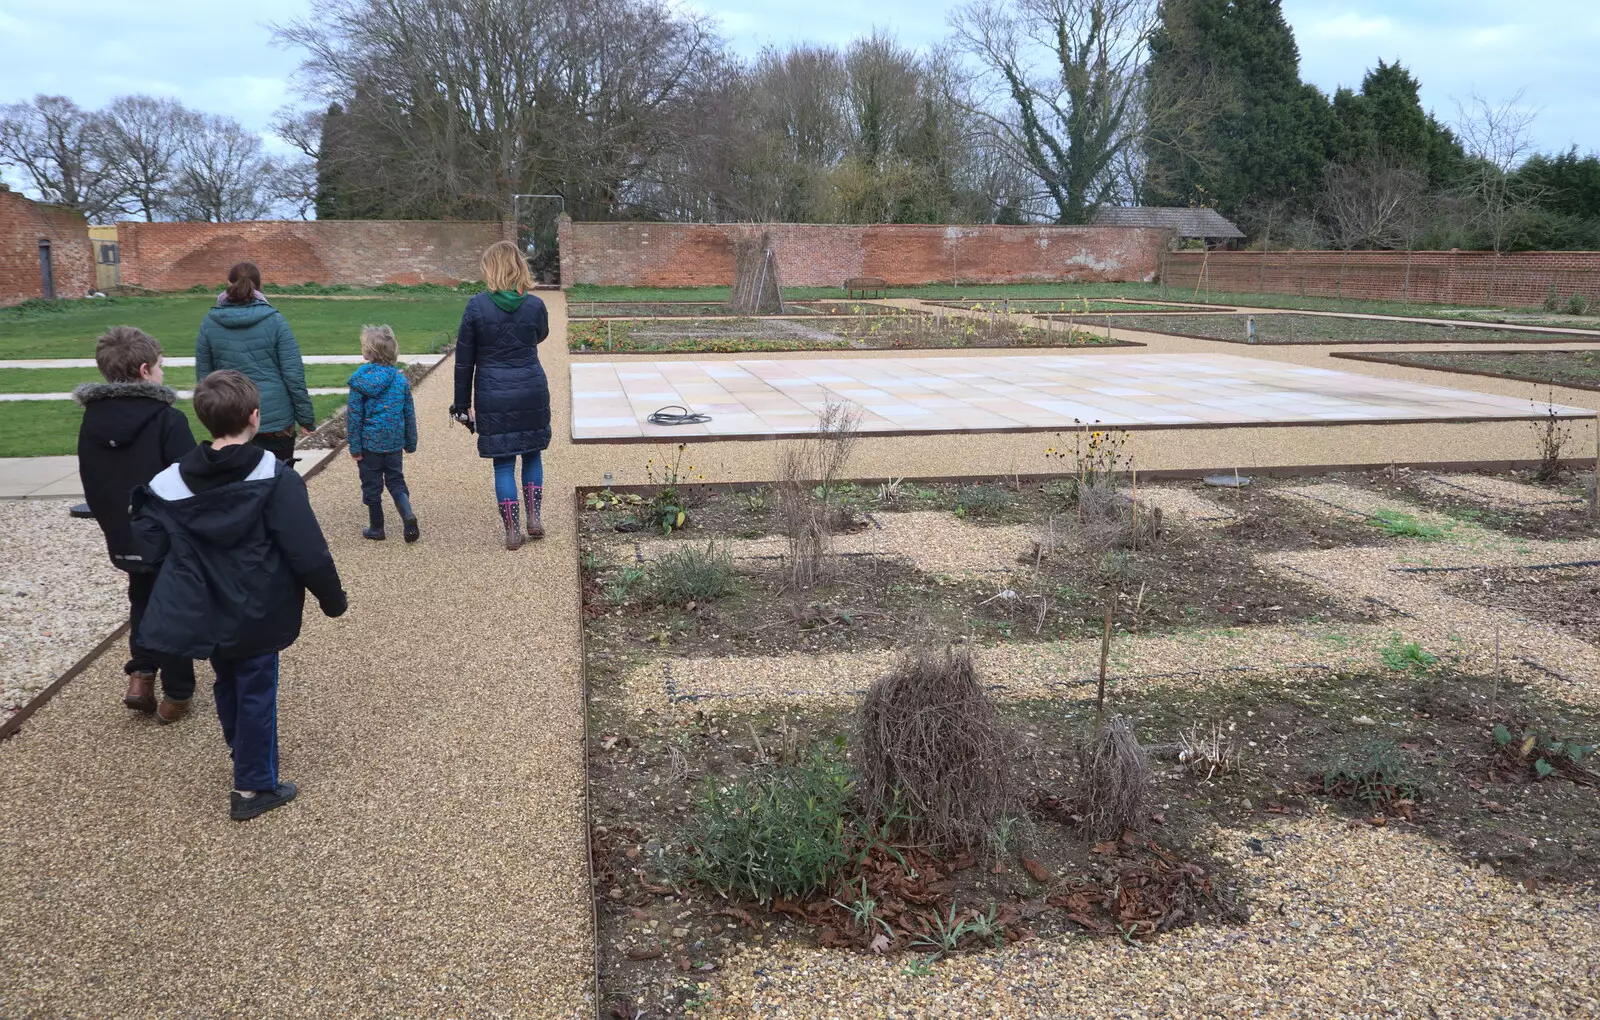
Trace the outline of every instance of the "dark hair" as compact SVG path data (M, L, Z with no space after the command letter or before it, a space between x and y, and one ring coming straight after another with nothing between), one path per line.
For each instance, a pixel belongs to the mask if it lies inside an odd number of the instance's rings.
M195 386L193 402L196 415L214 438L237 435L249 426L251 414L260 407L259 387L247 376L235 370L219 370L209 374Z
M140 369L142 365L156 366L162 355L162 348L156 340L136 327L128 326L114 326L98 338L95 356L96 364L103 377L109 382L134 382L140 380Z
M232 266L228 273L227 302L235 304L249 304L254 298L255 293L261 290L261 278L259 268L253 262L239 262Z

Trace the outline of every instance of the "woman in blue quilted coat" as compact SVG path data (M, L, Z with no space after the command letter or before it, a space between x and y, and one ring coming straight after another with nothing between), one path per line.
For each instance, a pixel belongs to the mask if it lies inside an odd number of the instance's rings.
M307 388L301 352L286 319L262 296L260 271L254 263L240 262L229 268L228 285L202 323L196 343L196 382L218 369L234 369L252 378L260 392L261 425L254 442L284 461L293 459L296 424L307 433L316 425L312 402Z
M347 408L347 440L349 452L357 462L363 498L369 512L369 526L362 532L365 539L385 540L382 494L386 486L402 519L406 543L414 542L421 536L403 472L403 454L416 452L418 439L413 394L405 375L395 367L398 355L398 345L391 326L368 326L362 328L361 347L366 362L349 379L350 392Z
M508 551L520 548L523 543L515 469L517 458L522 458L521 497L526 503L526 535L536 540L545 536L541 520L543 473L541 454L551 442L549 385L536 348L550 334L545 303L529 293L534 285L526 263L513 243L501 241L488 247L481 258L486 290L468 301L457 336L453 416L466 419L476 429L479 455L493 460L497 502Z

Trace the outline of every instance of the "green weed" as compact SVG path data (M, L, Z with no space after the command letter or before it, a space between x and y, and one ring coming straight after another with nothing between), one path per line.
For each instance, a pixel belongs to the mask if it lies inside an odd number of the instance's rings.
M1416 674L1430 672L1439 662L1438 656L1428 652L1417 642L1405 642L1401 634L1396 633L1391 636L1389 643L1380 649L1380 656L1386 668L1392 672Z
M1436 541L1446 536L1446 529L1419 520L1415 515L1393 510L1381 510L1372 515L1372 522L1389 536L1414 538L1425 541Z
M731 555L724 546L719 548L714 541L703 546L686 544L665 554L650 567L650 594L657 603L665 605L680 605L690 602L708 602L737 593L738 579L734 573Z
M1355 800L1370 810L1377 810L1398 800L1415 800L1420 790L1418 785L1407 773L1407 763L1393 740L1372 739L1334 759L1321 773L1324 795Z

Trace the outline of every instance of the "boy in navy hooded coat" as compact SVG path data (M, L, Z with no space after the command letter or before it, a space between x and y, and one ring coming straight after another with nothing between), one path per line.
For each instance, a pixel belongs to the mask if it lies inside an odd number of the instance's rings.
M413 396L405 376L394 366L398 356L396 339L390 326L363 326L361 344L366 363L351 376L347 418L347 438L349 453L357 461L363 499L369 510L369 527L362 532L366 539L385 540L382 494L386 486L404 523L404 539L409 544L421 536L403 472L403 453L416 453L418 438Z

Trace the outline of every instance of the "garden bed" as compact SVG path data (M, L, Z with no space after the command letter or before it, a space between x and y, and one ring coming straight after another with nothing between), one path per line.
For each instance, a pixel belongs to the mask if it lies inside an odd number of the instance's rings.
M1232 307L1181 303L1149 302L1110 299L1070 298L1051 299L1045 298L993 299L985 298L968 301L956 300L925 301L927 305L981 312L1006 312L1035 315L1052 314L1103 315L1145 314L1168 312L1213 312L1224 313L1233 311Z
M1555 385L1578 389L1600 390L1600 351L1542 351L1520 350L1516 351L1402 352L1383 354L1360 352L1334 353L1332 357L1528 382L1538 385ZM1600 344L1600 337L1567 336L1560 339L1566 342L1589 340Z
M1271 565L1281 556L1426 548L1424 541L1275 494L1282 484L1259 479L1247 490L1223 492L1185 483L1141 487L1143 513L1165 508L1159 534L1139 527L1091 554L1053 535L1073 531L1073 491L1067 483L842 485L828 495L837 573L802 594L791 583L782 502L772 488L680 494L686 528L663 533L647 497L595 496L581 518L591 794L603 1007L641 1016L689 1016L722 960L737 951L797 942L850 953L903 955L908 975L940 955L1072 934L1141 942L1181 924L1234 925L1275 904L1255 902L1217 840L1242 841L1257 855L1291 854L1294 847L1262 826L1285 815L1315 817L1329 804L1352 824L1420 832L1471 862L1539 884L1600 878L1600 802L1581 770L1547 779L1490 737L1492 727L1590 740L1600 734L1600 714L1509 681L1453 673L1450 658L1391 637L1364 669L1285 660L1275 675L1209 666L1209 640L1316 630L1338 646L1352 633L1405 628L1404 608L1330 591ZM984 845L957 852L906 841L862 812L852 798L862 746L855 715L858 696L749 695L757 663L788 672L797 687L824 661L887 663L911 643L969 648L1007 738L1015 807ZM743 813L776 802L740 801L752 791L800 790L806 811L838 800L847 837L825 889L766 900L718 892L690 862ZM1066 676L1045 695L1012 683L1006 666L1067 643L1097 642L1112 606L1111 709L1129 718L1154 772L1138 825L1108 837L1079 824L1079 753L1096 722L1093 685ZM1191 671L1139 674L1123 648L1160 635L1192 644ZM642 701L635 686L641 669L679 677L681 697ZM695 594L683 579L721 555L728 589ZM693 680L716 671L728 672L738 697L695 694ZM1190 752L1209 739L1218 744L1215 775ZM852 683L864 690L890 667L863 667Z
M1537 332L1465 324L1458 326L1389 319L1274 313L1250 315L1181 315L1119 316L1115 322L1118 328L1243 344L1307 345L1433 343L1542 344L1594 341L1593 337L1576 334ZM1248 338L1249 321L1254 319L1255 339Z
M568 304L569 319L641 318L749 317L752 313L739 311L731 303L719 301L627 301L605 302L573 301ZM809 300L784 302L784 310L773 315L896 315L919 314L902 308L862 301L836 301Z
M974 318L907 313L899 315L822 316L812 319L779 318L678 320L670 319L577 320L568 325L569 350L579 353L748 353L817 350L854 350L1119 347L1143 345L1095 335L1084 330L1024 327L1003 318L991 321Z

